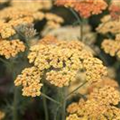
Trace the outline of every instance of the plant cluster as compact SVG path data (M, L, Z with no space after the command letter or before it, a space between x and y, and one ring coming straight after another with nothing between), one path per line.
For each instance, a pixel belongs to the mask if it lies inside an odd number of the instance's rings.
M0 3L0 76L0 93L2 97L0 99L0 120L73 120L120 120L120 88L119 83L120 75L119 77L120 53L120 2L116 0L57 0L53 1L49 0L45 1L41 0L25 0L17 2L14 0L9 1L3 0ZM67 15L70 15L70 19L73 25L67 24L66 15L64 17L57 15L57 9L60 14L64 13L64 9Z

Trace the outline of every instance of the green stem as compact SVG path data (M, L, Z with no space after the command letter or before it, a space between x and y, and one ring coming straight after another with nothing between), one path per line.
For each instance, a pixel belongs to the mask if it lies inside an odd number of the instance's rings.
M68 94L66 100L68 98L73 94L79 89L87 83L87 81L84 82L84 83L79 86L70 93Z
M62 120L65 120L66 116L66 88L63 88L62 91Z
M17 100L18 96L18 90L19 89L15 88L14 93L14 98L13 102L14 100L13 105L13 120L18 120L17 109L18 98Z
M0 62L1 60L4 64L9 65L10 65L9 62L8 62L0 57Z
M18 113L17 109L18 105L17 107L18 103L18 88L14 87L14 92L13 105L13 120L18 120ZM14 70L13 72L13 80L15 80L16 76L16 72ZM14 68L14 64L12 67Z
M43 93L41 93L42 96L55 103L60 105L60 103L52 98L48 96Z
M44 96L43 99L43 103L45 115L45 120L49 120L49 117L48 110L46 96L48 98L45 94L46 92L44 87L43 86L43 91L42 96Z
M58 114L58 112L61 106L59 104L58 106L55 113L54 118L54 120L57 120Z
M76 12L72 9L69 10L73 13L73 14L77 20L80 26L80 39L82 42L83 38L83 22L82 21Z

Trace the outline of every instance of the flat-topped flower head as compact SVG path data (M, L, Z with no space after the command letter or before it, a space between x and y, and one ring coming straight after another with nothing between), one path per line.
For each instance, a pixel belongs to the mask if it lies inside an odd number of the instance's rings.
M15 83L15 86L20 86L24 87L22 89L23 94L22 92L23 97L24 96L31 96L33 97L40 96L41 92L40 92L42 85L43 87L42 83L40 83L42 73L35 67L30 67L32 68L25 68L20 75L18 75L14 83Z
M94 100L103 102L103 104L108 104L109 106L109 104L113 105L117 105L120 101L120 95L119 91L114 88L115 87L107 86L107 85L102 88L98 88L94 89L92 93L89 95L89 99L96 99Z
M77 11L80 15L81 16L85 18L87 18L93 15L96 15L102 13L102 11L106 9L107 7L107 3L103 0L57 0L55 3L56 5L61 6L70 7L74 9L75 11L76 9L76 13Z
M30 52L28 56L29 62L31 63L41 71L44 71L46 75L46 80L58 87L68 86L71 81L74 81L79 70L85 71L86 75L86 80L89 81L96 81L100 80L102 76L106 75L106 68L104 67L102 62L98 59L93 57L92 53L87 51L85 48L85 46L82 42L76 41L68 41L58 40L58 41L51 37L46 37L48 38L41 39L39 44L35 45L30 48Z
M119 91L114 88L109 86L105 86L105 87L98 89L94 90L91 94L85 97L87 98L86 100L80 99L79 102L75 102L69 105L67 109L67 111L70 115L65 119L68 120L72 120L69 118L75 119L73 118L80 120L90 120L88 119L93 120L119 120L120 116L119 117L120 111L120 110L117 106L120 101L120 95Z
M117 34L115 40L111 39L105 39L102 43L102 47L105 53L109 54L111 56L118 56L116 57L120 58L120 34Z
M15 57L18 53L26 51L25 50L25 46L23 42L17 39L18 40L10 40L12 41L5 40L1 40L0 43L0 54L1 56L5 56L6 59L8 59L12 57Z

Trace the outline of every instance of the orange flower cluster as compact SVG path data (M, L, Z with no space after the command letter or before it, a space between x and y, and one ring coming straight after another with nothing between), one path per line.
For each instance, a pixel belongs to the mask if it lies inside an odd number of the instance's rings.
M55 4L57 5L61 5L74 8L82 17L87 18L93 15L95 15L99 14L104 10L107 8L107 3L103 0L78 0L80 1L76 0L70 0L72 1L66 0L57 0Z
M33 11L43 10L47 10L51 9L52 5L52 1L50 0L44 0L46 1L42 0L22 0L22 2L16 2L16 0L12 0L11 3L12 6L17 8L17 9L21 10L25 9L23 10L30 10L31 9ZM5 1L7 0L3 0Z
M111 17L114 19L119 19L120 15L120 6L116 5L111 5L109 9Z
M14 82L15 84L15 86L21 86L19 85L23 86L22 92L23 96L32 96L33 97L40 96L41 93L40 90L42 86L42 84L40 82L42 73L39 71L38 71L36 67L32 67L30 68L25 68L19 76L18 74L18 76Z
M80 99L80 100L77 104L76 102L71 104L70 106L69 104L67 111L71 114L65 119L68 120L75 120L73 119L78 120L119 120L120 118L119 113L120 115L120 109L114 106L114 105L118 105L118 102L120 102L120 95L119 91L112 87L108 86L104 86L103 88L97 89L92 92L87 98L87 100Z
M41 11L39 11L39 10L41 6L42 5L37 3L39 2L31 2L29 0L30 4L29 5L33 8L31 8L28 6L23 5L23 2L25 5L25 1L24 1L19 3L21 3L19 6L16 2L12 5L14 6L11 6L2 10L1 12L0 10L0 35L2 39L5 39L10 37L16 34L16 32L15 28L20 25L27 24L31 24L35 22L36 20L42 21L40 20L46 19L47 22L46 25L51 26L53 28L60 27L60 24L63 23L64 20L60 17L54 14L48 12L44 13Z
M54 85L58 87L61 87L68 86L71 81L74 81L79 70L85 71L85 76L86 74L85 80L91 82L101 80L102 77L106 75L106 67L103 66L102 62L98 59L93 57L93 55L85 49L85 45L81 42L77 41L69 41L57 40L53 37L48 36L40 40L40 42L36 45L31 46L29 56L28 54L29 63L33 63L33 67L29 68L25 68L22 72L20 76L19 74L17 78L15 81L15 85L17 86L22 85L23 87L23 95L27 96L31 96L33 97L38 96L41 94L37 91L40 91L41 88L40 79L42 79L43 74L44 75L47 81Z
M112 0L111 3L110 7L109 8L110 14L112 18L112 19L117 20L119 19L120 15L120 1L118 0Z
M24 52L25 50L25 46L23 42L19 40L10 40L12 41L5 40L1 40L0 43L0 55L5 56L6 59L8 59L12 57L14 57L20 52Z
M85 49L85 45L82 43L78 41L62 41L64 40L58 41L54 39L56 38L50 37L52 38L48 37L41 40L40 44L32 46L30 50L30 54L28 56L29 62L34 64L34 66L38 67L40 71L44 71L46 74L46 79L52 84L59 87L68 86L70 82L75 80L77 72L80 70L86 71L85 72L86 78L84 78L88 81L96 81L100 80L102 76L106 75L106 68L103 66L102 61L101 61L98 59L93 57L92 54ZM52 40L49 40L50 38ZM48 42L45 41L47 41L48 39ZM90 69L91 68L93 69Z
M104 49L105 53L110 54L112 56L118 56L116 57L120 58L120 34L118 34L117 36L116 34L116 39L115 40L109 39L105 39L102 43L102 48Z
M120 32L120 26L119 28L120 24L120 16L119 19L116 20L116 19L113 20L111 16L112 15L105 15L101 20L102 23L98 26L96 30L97 30L97 32L104 34L109 33L109 32L113 34L119 34Z

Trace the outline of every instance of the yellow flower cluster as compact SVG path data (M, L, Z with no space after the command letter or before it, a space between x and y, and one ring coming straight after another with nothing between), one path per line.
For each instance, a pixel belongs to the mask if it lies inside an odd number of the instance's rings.
M1 111L0 112L0 120L3 120L5 116L5 113Z
M91 93L94 89L99 88L101 88L107 85L112 87L115 88L119 88L119 85L116 80L113 79L108 77L103 78L101 81L100 81L92 84L88 86L90 87L87 87L87 92L85 93Z
M5 40L1 40L0 43L0 55L5 56L6 59L8 59L12 57L14 57L20 52L24 52L25 50L25 46L23 42L17 39L18 40L10 40L12 41Z
M30 48L30 53L28 56L29 62L34 64L34 66L39 67L37 68L41 71L44 71L46 74L46 79L52 84L59 87L68 86L71 81L74 81L79 70L81 70L85 71L87 81L96 81L100 80L102 76L106 75L106 67L103 66L102 62L98 59L93 57L93 55L85 49L85 45L82 43L78 41L65 41L61 40L61 41L58 40L57 42L52 38L55 42L56 43L52 42L48 44L39 44L35 45ZM43 41L47 39L45 38L40 41Z
M94 58L92 54L85 49L85 45L82 43L78 41L66 41L60 40L62 41L57 40L53 37L48 36L40 40L40 42L36 45L31 46L29 56L28 54L29 63L33 63L33 67L29 68L25 68L20 75L16 78L15 83L16 86L22 85L23 87L22 91L24 96L33 96L31 97L39 96L40 94L39 90L40 91L42 84L40 84L40 80L42 77L42 75L44 75L47 81L54 85L58 87L61 87L68 86L71 81L74 81L79 70L85 71L86 75L86 80L89 81L97 81L102 78L102 76L106 75L106 67L103 66L102 62L96 58ZM91 67L94 69L89 69L89 67ZM93 74L95 78L92 77ZM97 71L98 69L98 73Z
M30 4L26 5L25 3L27 2L24 1L22 2L13 2L14 4L9 7L6 8L0 11L0 37L1 35L2 39L4 39L8 38L16 34L16 30L15 29L18 25L25 24L31 24L36 21L40 21L44 19L48 20L47 21L46 25L48 25L52 27L52 28L56 28L56 26L59 26L60 28L60 24L63 23L63 19L60 17L54 14L48 12L44 13L42 11L38 11L41 9L41 4L44 3L44 4L48 2L43 3L45 2L41 1L42 2L38 1L34 2L26 1Z
M113 79L108 77L104 77L103 79L97 82L93 83L92 84L88 82L89 83L87 83L81 88L74 93L81 94L86 94L90 93L96 88L102 88L104 86L108 85L115 88L119 88L119 86L117 82L118 81L116 81ZM78 87L80 86L81 82L85 81L84 80L85 76L86 75L78 73L77 77L78 76L80 77L75 80L76 81L71 82L71 83L68 89L69 93L70 93ZM72 98L72 95L71 96Z
M105 34L110 32L111 33L116 34L120 33L120 26L119 28L120 24L120 18L116 20L113 20L110 15L107 15L103 17L101 21L102 22L98 27L96 30L100 33Z
M15 86L21 86L19 85L23 86L22 93L23 91L22 95L25 96L31 96L33 97L40 96L41 93L40 90L42 86L42 84L40 82L41 76L42 74L39 70L38 72L38 68L34 67L29 67L31 68L25 68L20 75L19 74L15 81L14 84L15 82Z
M75 120L105 120L119 120L120 109L114 106L114 105L118 105L118 102L120 102L120 94L116 89L109 86L106 86L97 90L94 90L87 98L87 100L85 100L81 99L78 103L71 103L73 104L69 105L67 111L71 114L65 119L67 120L71 120L72 117L73 119L74 120L74 116L75 118Z
M95 89L94 90L89 96L88 99L95 99L96 101L100 101L104 103L102 104L109 105L117 105L120 101L120 95L119 91L117 91L114 87L108 86L107 85L102 88L98 89L97 88Z
M120 58L120 34L117 34L115 40L109 39L105 39L102 43L102 47L105 52L106 53L111 55L112 56L116 56Z
M78 114L72 114L74 115L70 115L70 116L65 119L67 120L80 120L80 118L76 115ZM81 118L81 120L82 120L82 119Z
M43 10L47 10L51 9L52 5L52 1L50 0L44 0L46 1L42 0L37 0L31 1L33 0L29 0L25 1L27 0L22 0L22 2L16 2L16 0L12 0L11 3L12 6L17 8L17 9L21 10L25 9L26 10L30 10L30 9L34 11Z

